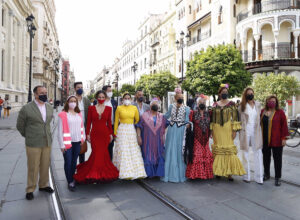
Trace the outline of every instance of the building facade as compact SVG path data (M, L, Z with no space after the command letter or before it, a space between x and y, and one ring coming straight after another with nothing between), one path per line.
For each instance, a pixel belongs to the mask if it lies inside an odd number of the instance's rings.
M60 60L61 54L59 47L59 41L56 27L55 22L55 16L56 10L54 0L50 0L46 1L42 0L32 0L32 3L35 9L34 15L37 21L37 29L34 40L33 45L33 87L37 85L42 85L46 87L48 92L48 96L49 100L54 100L54 90L58 80L60 76L60 72L56 68L55 60L58 59Z
M70 94L70 66L69 59L65 58L63 58L62 61L62 82L61 99L64 104Z
M29 70L29 34L27 30L26 17L34 12L34 8L30 0L25 0L22 1L18 0L12 1L6 0L0 0L0 49L1 53L0 68L0 96L3 98L7 97L12 107L12 111L18 110L27 102L28 94Z

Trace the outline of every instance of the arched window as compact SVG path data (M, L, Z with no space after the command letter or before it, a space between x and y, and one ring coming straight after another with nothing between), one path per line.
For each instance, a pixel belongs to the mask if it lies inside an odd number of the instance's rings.
M192 12L192 8L190 4L189 6L189 14L193 13Z
M218 23L219 24L221 24L223 19L222 18L222 9L223 11L222 6L220 6L219 10Z
M233 8L233 17L236 17L236 5L234 3Z

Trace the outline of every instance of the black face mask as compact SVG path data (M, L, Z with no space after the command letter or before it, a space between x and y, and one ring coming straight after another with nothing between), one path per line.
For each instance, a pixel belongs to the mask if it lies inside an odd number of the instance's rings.
M80 89L76 90L76 94L78 95L82 95L83 93L83 89L82 88L78 88Z
M252 94L248 94L246 97L246 99L251 101L252 100L254 99L254 95Z
M206 105L201 103L199 106L199 108L200 110L204 110L206 107Z
M39 100L43 102L46 102L47 100L47 95L39 95Z
M151 110L156 112L157 110L158 112L158 105L152 105L151 108Z
M143 102L143 97L139 97L138 100L139 102Z
M221 98L225 100L228 98L228 94L227 93L223 93L222 95L221 93Z
M178 105L179 104L182 104L184 100L180 98L180 99L177 100Z

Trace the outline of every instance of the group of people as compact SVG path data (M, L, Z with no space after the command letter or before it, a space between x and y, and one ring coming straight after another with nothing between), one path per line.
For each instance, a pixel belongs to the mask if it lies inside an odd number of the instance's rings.
M233 175L243 176L244 181L249 183L251 179L249 153L250 147L254 154L254 179L259 185L270 178L271 151L273 153L275 172L275 185L280 186L283 147L288 134L286 115L279 107L278 99L274 96L268 97L262 110L260 103L254 100L254 90L250 88L245 88L239 108L233 102L228 99L230 90L228 84L222 84L218 92L218 101L214 103L212 107L207 107L207 97L201 94L197 99L195 108L191 109L184 104L183 94L180 88L175 88L175 102L169 106L168 111L164 114L160 113L161 101L157 98L152 99L149 105L145 103L142 91L136 91L134 103L131 94L126 92L122 96L122 104L118 106L116 102L112 97L112 90L110 86L106 86L95 94L96 103L91 106L89 101L82 96L82 83L78 82L74 84L76 94L69 96L64 106L63 111L59 114L57 138L65 161L64 167L69 190L75 191L77 183L81 184L105 182L110 182L119 179L131 180L149 177L158 177L165 182L183 182L187 179L208 179L224 177L233 182ZM45 87L40 86L34 89L35 100L22 108L18 117L17 128L26 139L26 148L28 159L28 184L26 198L32 200L37 178L37 174L40 168L40 179L39 184L40 190L50 192L54 191L45 183L49 180L43 173L49 164L48 153L52 142L48 123L53 117L48 107ZM83 147L87 141L91 143L92 152L86 162ZM243 163L239 159L237 155L238 150L234 143L238 130ZM44 166L40 162L43 156L47 159ZM213 145L209 146L209 138L213 138ZM38 136L43 136L47 140L41 140ZM42 117L32 117L36 113ZM78 156L81 164L77 165ZM40 122L41 127L36 126Z
M3 100L0 95L0 119L3 118L3 119L8 118L10 114L11 106L9 100L8 96L7 98L6 96L4 100ZM2 109L4 109L3 117L2 115Z

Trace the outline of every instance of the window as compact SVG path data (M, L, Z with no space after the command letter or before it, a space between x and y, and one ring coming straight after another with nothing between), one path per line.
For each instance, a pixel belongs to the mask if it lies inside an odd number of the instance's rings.
M5 21L5 11L2 7L2 27L4 27Z
M200 1L199 6L200 10L202 10L202 4L201 0Z
M145 34L147 34L147 26L145 26Z
M211 0L209 0L209 3L211 3Z
M145 41L145 52L147 49L147 41Z
M143 52L143 46L141 44L141 55Z
M65 72L69 71L68 70L68 68L66 64L64 68Z
M4 81L4 68L5 54L4 50L2 50L1 55L1 81Z
M197 40L200 41L201 41L201 28L197 30Z
M181 64L179 64L179 72L181 72Z
M234 3L233 10L233 17L236 17L236 5Z
M5 94L5 99L9 100L9 94Z
M18 95L16 95L15 98L15 102L18 102Z
M218 24L221 24L222 22L222 6L220 6L218 20Z
M189 14L193 13L192 12L192 8L190 4L189 6Z
M144 67L146 70L147 61L146 57L145 59L144 57Z

